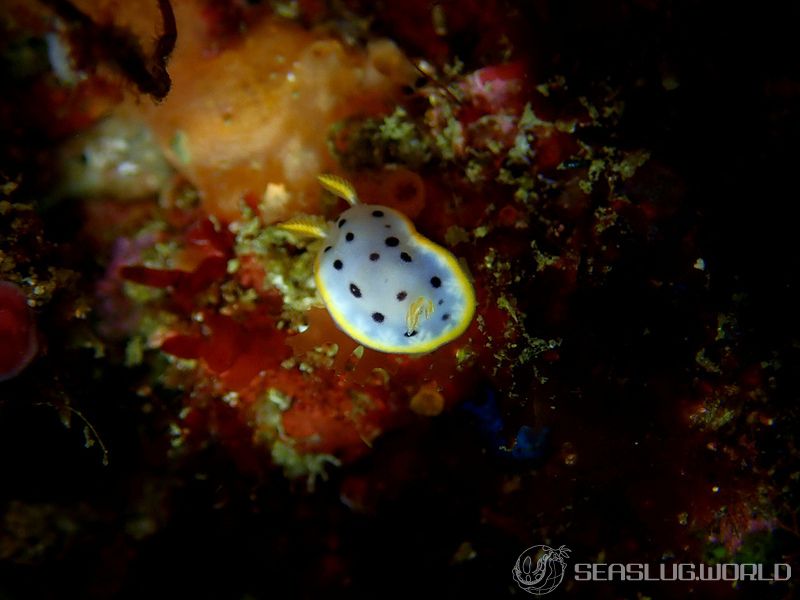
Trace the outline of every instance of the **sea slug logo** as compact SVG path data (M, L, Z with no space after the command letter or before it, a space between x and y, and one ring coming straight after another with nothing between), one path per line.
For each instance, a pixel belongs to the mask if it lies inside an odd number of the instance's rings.
M572 577L575 582L647 581L658 582L692 581L696 582L715 581L747 581L780 584L792 580L792 566L787 563L764 564L760 563L720 563L716 564L664 562L654 564L646 563L584 563L578 562L573 565ZM517 559L512 571L513 580L524 591L533 595L540 596L550 593L563 582L566 572L570 549L563 545L557 549L544 545L535 545L523 551Z
M555 549L546 545L535 545L525 550L518 558L512 572L513 578L521 589L533 595L541 596L551 592L561 583L564 577L566 568L566 560L570 551L565 545Z

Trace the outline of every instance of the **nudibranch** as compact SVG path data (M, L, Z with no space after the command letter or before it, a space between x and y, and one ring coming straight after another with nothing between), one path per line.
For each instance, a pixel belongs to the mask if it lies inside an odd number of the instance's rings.
M405 215L387 206L361 203L350 183L336 175L321 175L319 180L323 187L351 204L334 223L326 223L323 219L302 215L280 224L283 229L324 239L313 266L318 293L338 327L363 346L387 353L419 354L431 351L459 337L471 323L475 310L475 293L467 274L451 253L417 232L413 224Z

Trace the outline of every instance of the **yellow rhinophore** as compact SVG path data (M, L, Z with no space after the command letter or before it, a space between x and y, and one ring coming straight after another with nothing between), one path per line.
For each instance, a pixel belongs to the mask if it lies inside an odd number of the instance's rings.
M322 217L315 215L298 215L288 220L283 222L278 225L281 229L308 236L318 238L326 238L327 223Z
M325 189L337 196L345 200L352 206L357 205L359 201L355 190L350 182L339 176L328 174L318 176L318 180Z

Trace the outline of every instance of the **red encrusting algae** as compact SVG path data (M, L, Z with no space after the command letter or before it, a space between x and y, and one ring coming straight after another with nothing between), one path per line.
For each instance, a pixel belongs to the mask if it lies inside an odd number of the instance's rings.
M0 280L0 382L10 379L18 375L34 358L38 349L38 342L34 315L28 305L26 296L18 286L10 282Z

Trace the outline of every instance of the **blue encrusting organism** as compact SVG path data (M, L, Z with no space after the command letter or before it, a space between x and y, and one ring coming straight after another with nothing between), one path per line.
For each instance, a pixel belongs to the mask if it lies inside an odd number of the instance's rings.
M544 458L547 443L549 436L549 429L545 427L538 430L538 431L527 425L523 425L519 429L513 446L510 451L512 459L525 461L532 460L538 460Z
M544 458L549 434L549 428L543 428L536 430L526 424L520 427L510 448L507 445L507 439L503 432L505 427L496 398L495 393L492 389L487 387L483 398L478 401L471 400L463 403L460 407L476 417L479 430L496 456L507 458L517 461L533 462Z
M418 233L413 224L405 215L387 206L360 203L352 186L342 178L324 174L318 178L323 186L352 205L334 223L325 223L321 218L302 215L280 224L283 229L324 239L314 267L317 290L338 327L362 345L384 352L413 354L432 351L462 334L471 321L475 311L475 293L467 275L451 253Z

